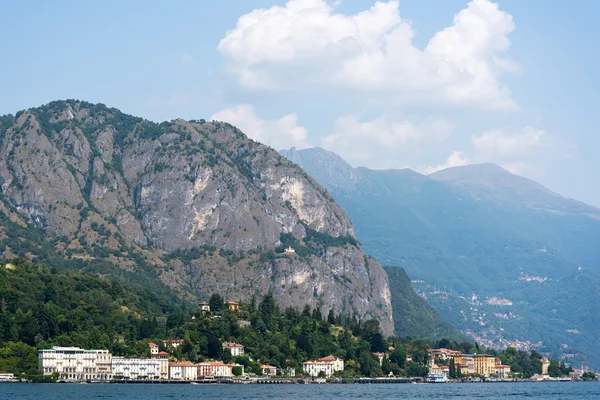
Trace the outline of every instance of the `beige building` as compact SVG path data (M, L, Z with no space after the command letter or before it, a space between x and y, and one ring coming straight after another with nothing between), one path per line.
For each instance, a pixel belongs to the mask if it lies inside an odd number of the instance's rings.
M266 364L260 366L262 374L265 375L276 375L277 373L277 368L268 364Z
M542 360L542 375L548 375L548 369L550 365L550 360L546 357L545 356Z
M243 375L244 369L242 365L236 364L227 364L220 362L202 362L197 364L199 377L233 377L232 367L241 367Z
M198 380L198 366L188 361L182 362L173 362L168 364L169 370L169 378L172 380Z
M162 351L157 354L151 357L159 361L159 370L160 378L161 380L165 380L169 379L169 354L166 352Z
M150 351L150 352L152 356L158 354L159 352L159 346L156 344L151 342L151 343L148 344Z
M77 381L94 380L108 380L112 379L111 363L112 357L107 350L86 350L76 347L54 347L51 349L44 349L38 351L39 371L41 375L52 375L54 372L59 374L59 380Z

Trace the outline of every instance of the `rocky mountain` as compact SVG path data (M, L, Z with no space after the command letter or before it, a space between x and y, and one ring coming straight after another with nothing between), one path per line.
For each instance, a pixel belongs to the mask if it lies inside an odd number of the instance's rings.
M271 291L281 306L334 308L336 312L356 313L361 318L378 317L385 334L394 332L388 279L380 265L364 255L349 220L328 193L303 171L268 147L251 140L233 126L219 122L177 120L158 124L130 116L103 105L70 100L56 102L0 118L0 254L6 258L18 256L67 267L94 270L145 281L157 287L166 286L189 298L206 298L215 292L231 300L249 300L254 295ZM284 252L290 246L295 252Z
M593 365L600 366L600 341L597 334L600 329L600 313L595 305L600 299L600 209L565 198L532 181L512 174L497 166L489 164L450 168L428 176L409 170L378 171L351 167L336 155L321 149L292 150L282 153L308 172L330 192L350 217L367 252L384 265L404 267L415 288L447 320L485 345L507 345L516 340L542 344L541 348L574 363L586 362L583 352ZM389 274L392 288L396 286L393 274Z

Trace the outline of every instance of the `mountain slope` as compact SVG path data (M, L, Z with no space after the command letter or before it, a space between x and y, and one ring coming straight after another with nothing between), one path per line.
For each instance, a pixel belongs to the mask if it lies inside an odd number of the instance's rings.
M216 292L232 300L248 300L254 295L271 291L282 306L332 308L338 313L355 313L362 318L378 317L385 333L393 333L388 279L380 265L364 257L349 220L329 195L299 168L268 147L252 141L237 129L225 123L179 120L157 124L127 115L106 106L70 100L57 102L0 118L0 195L3 223L0 229L0 246L4 257L47 258L74 268L114 267L153 282L161 281L187 298L206 298ZM14 237L11 224L21 227L25 234L36 236L22 241ZM296 253L283 253L288 245L296 249Z
M506 344L514 339L543 342L544 348L569 355L585 352L593 364L600 365L599 341L596 334L600 328L600 316L593 304L600 300L600 247L596 244L600 236L600 210L576 201L564 198L529 180L514 175L494 165L478 165L452 168L427 177L412 171L375 171L364 168L351 168L340 158L319 148L283 153L314 176L333 196L352 219L359 238L368 252L383 264L403 267L413 280L422 281L413 285L446 319L464 332L469 332L483 344ZM323 170L327 165L346 174L332 180ZM499 302L494 299L507 299L512 305L506 302Z

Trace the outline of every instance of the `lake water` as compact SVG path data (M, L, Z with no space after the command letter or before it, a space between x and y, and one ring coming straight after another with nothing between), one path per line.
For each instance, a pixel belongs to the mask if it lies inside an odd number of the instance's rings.
M498 383L476 384L355 384L311 385L189 385L185 384L161 385L137 384L133 385L119 384L0 384L0 399L39 400L57 399L62 400L113 399L153 400L158 399L228 399L233 400L256 399L306 400L351 399L509 399L513 400L524 399L600 399L600 385L596 382L554 382L550 383Z

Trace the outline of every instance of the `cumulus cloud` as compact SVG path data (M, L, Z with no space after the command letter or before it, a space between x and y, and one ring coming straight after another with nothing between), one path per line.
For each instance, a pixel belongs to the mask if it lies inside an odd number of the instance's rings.
M458 151L454 151L447 159L445 163L436 166L422 167L418 168L419 172L424 173L422 174L428 175L438 171L453 167L462 166L470 164L472 162L464 156L463 152Z
M343 116L336 121L333 133L322 138L321 143L322 147L338 154L353 166L365 166L378 169L404 167L407 153L413 153L420 147L444 141L450 134L454 128L453 124L445 119L435 118L427 118L422 120L394 119L387 116L383 116L367 121L361 121L354 116Z
M324 84L385 93L420 93L428 98L458 104L473 104L490 108L512 108L516 106L507 87L499 81L503 73L515 73L519 68L507 55L510 45L508 37L514 26L511 15L500 10L498 5L487 0L473 0L455 16L451 25L435 34L423 50L413 45L414 32L409 22L400 17L398 0L378 1L370 8L352 15L337 13L336 8L325 0L290 0L283 6L274 6L268 9L256 9L238 19L236 27L228 32L218 45L218 49L241 84L249 88L278 89L299 85Z
M510 133L505 130L499 129L487 131L478 136L473 136L471 140L474 150L480 157L484 157L492 159L502 159L518 157L528 154L538 149L551 147L550 143L542 140L546 131L530 127L524 127L521 131L514 133Z
M252 139L268 145L277 150L286 149L294 146L300 149L308 147L307 141L307 128L297 125L297 115L292 113L283 116L277 119L269 120L261 118L255 113L252 105L238 105L232 108L222 110L212 115L211 120L224 121L236 126Z

